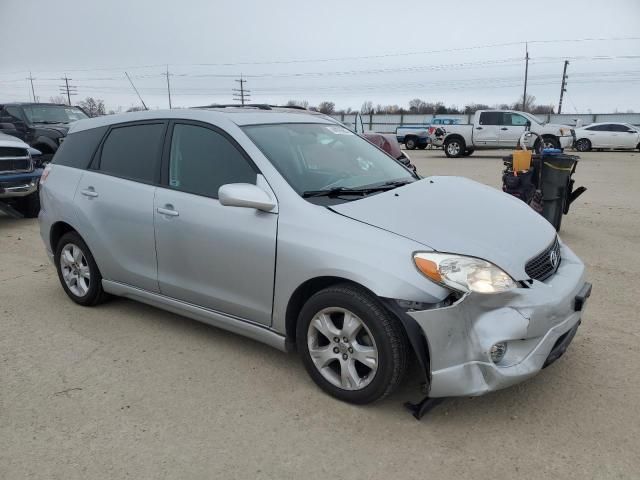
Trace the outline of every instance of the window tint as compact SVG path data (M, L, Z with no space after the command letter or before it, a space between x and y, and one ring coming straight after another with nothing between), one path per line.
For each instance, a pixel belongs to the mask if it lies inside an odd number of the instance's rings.
M217 198L220 186L230 183L256 183L256 172L239 150L223 135L208 128L194 125L176 124L173 130L169 164L169 186L175 189L206 196Z
M484 112L480 114L480 125L502 125L503 116L502 112Z
M626 132L630 129L624 125L615 124L611 124L610 127L611 127L610 131L619 132Z
M141 124L114 128L108 135L103 145L100 161L99 170L103 172L130 179L151 183L155 179L161 155L161 148L165 126L162 122L155 124Z
M100 141L106 132L108 127L102 127L81 131L68 135L64 140L56 152L51 163L77 168L86 169L89 165Z
M9 123L24 122L22 115L19 108L12 106L6 106L3 111L0 115L0 121L3 122Z
M513 113L504 113L504 125L511 126L526 126L528 119L521 115Z
M608 129L608 125L606 124L602 124L604 125L597 125L585 128L587 129L585 130L596 131L605 131Z

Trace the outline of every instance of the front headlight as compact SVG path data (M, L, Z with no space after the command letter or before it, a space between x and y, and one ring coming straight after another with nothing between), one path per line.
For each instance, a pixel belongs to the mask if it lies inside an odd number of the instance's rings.
M506 273L498 267L487 261L473 257L450 254L426 253L414 253L414 261L417 268L426 276L435 282L461 292L496 293L507 291L516 287L515 281Z

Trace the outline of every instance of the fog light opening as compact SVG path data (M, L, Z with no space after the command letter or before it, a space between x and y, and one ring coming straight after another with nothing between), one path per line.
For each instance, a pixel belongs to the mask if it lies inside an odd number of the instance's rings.
M504 357L506 353L507 349L507 342L500 342L492 346L490 350L490 356L493 363L499 363Z

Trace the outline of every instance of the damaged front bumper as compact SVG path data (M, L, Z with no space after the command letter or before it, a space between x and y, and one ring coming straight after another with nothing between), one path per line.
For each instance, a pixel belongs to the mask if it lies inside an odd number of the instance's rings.
M428 346L430 378L428 396L432 398L455 396L476 396L521 382L533 376L563 353L578 327L586 300L590 293L591 285L584 281L585 272L584 265L567 246L562 245L562 262L556 273L545 282L533 281L524 287L499 294L491 295L472 293L466 295L450 306L431 310L412 311L407 313L422 330ZM491 347L498 343L506 343L507 347L504 357L495 363L491 359Z

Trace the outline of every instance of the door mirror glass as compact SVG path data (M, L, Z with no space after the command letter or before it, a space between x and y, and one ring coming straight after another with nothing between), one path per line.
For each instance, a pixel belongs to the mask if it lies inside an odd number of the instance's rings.
M263 211L271 211L276 207L275 203L266 192L257 186L252 184L242 183L234 183L221 186L218 191L218 199L221 204L227 206L254 208Z

